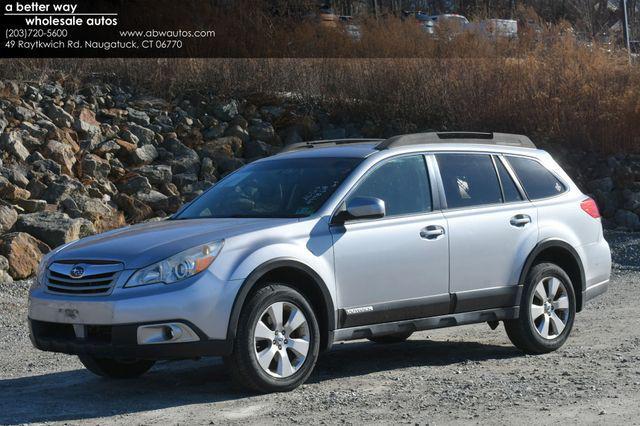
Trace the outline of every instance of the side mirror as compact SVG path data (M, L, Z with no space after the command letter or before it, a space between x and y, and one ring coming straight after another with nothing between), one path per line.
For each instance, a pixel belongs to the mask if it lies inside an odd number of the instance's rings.
M353 219L375 219L384 217L386 212L384 201L378 198L370 197L356 197L346 202L346 213L348 218Z

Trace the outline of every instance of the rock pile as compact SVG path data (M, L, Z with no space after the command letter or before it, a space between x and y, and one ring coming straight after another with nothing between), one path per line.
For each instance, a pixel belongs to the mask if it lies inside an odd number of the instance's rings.
M361 123L346 122L321 110L308 110L306 106L288 98L222 99L207 92L187 92L168 100L142 95L129 88L95 80L73 85L62 81L39 83L0 81L0 281L25 278L35 273L39 259L52 248L79 238L125 225L171 214L212 185L221 177L251 161L273 154L285 145L305 140L359 137L391 136L402 131L387 123L377 124L363 119ZM561 153L561 160L586 191L593 193L601 208L607 226L640 231L640 156L618 155L602 160L592 153L567 150Z
M635 154L621 153L607 156L589 151L561 148L549 146L549 150L583 191L593 197L596 201L603 219L604 228L632 231L640 231L640 155Z
M273 154L285 144L321 137L328 131L334 131L326 115L312 119L298 104L284 100L257 102L239 99L220 99L212 94L189 92L168 101L138 94L128 88L101 82L91 82L69 89L64 82L52 81L40 84L6 81L0 83L0 257L0 281L8 274L16 278L24 278L35 272L38 261L49 249L85 236L156 217L167 216L214 184L219 178L253 160ZM344 135L362 136L353 128Z

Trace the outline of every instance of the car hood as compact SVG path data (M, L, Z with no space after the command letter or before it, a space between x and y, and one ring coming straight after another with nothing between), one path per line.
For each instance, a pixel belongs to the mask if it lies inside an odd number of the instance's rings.
M198 245L232 237L240 234L258 231L295 222L298 219L227 219L217 218L209 219L168 220L147 223L125 227L79 240L63 248L53 256L53 261L112 261L123 262L125 269L137 269L162 260L180 252Z

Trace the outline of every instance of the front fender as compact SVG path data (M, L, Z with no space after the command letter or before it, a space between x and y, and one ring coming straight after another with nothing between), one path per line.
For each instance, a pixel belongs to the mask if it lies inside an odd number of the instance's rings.
M232 280L242 282L234 301L229 321L227 335L228 339L234 339L240 314L245 301L251 290L266 273L280 268L290 268L302 272L311 278L321 293L326 311L328 333L335 329L336 320L335 301L335 284L333 278L333 256L331 250L320 257L293 244L276 244L261 248L253 253L241 262L233 273ZM275 252L278 256L274 257Z

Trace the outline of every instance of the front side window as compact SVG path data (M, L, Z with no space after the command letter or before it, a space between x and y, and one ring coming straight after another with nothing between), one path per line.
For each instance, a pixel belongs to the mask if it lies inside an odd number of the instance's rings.
M295 218L306 217L316 212L363 159L357 158L296 158L292 159L269 160L248 165L220 181L211 189L198 198L174 219L211 218Z
M484 154L437 154L436 156L445 193L448 208L457 208L502 203L502 194L491 156Z
M356 197L372 197L381 199L385 202L386 216L396 216L428 212L432 210L431 194L425 160L422 155L416 155L391 159L369 173L350 196L349 200Z
M533 200L545 198L557 195L563 193L566 189L565 185L556 178L553 174L537 161L522 157L508 156L506 157L514 170L529 198Z

